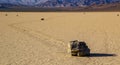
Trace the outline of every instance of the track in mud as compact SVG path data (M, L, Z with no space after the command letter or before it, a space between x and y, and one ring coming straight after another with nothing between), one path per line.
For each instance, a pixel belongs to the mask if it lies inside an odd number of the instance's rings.
M36 30L40 27L36 28L38 27L33 28L35 24L37 27L36 23L37 24L38 23L36 19L35 20L31 20L29 21L33 21L35 22L30 22L24 21L25 22L18 21L20 22L16 23L9 24L10 27L16 31L22 33L27 36L36 40L40 41L41 46L44 45L45 48L46 46L46 48L44 52L48 52L46 50L51 50L51 52L49 52L49 54L54 56L53 60L54 59L57 59L52 61L58 63L54 65L64 65L62 64L71 65L75 65L73 64L80 65L117 65L116 61L119 65L119 61L116 57L110 56L109 55L109 54L108 55L107 57L106 54L100 54L99 52L105 52L103 53L115 53L119 54L119 43L118 45L114 44L120 42L116 40L120 39L119 38L119 36L115 41L116 37L112 36L111 32L109 30L105 30L108 28L106 28L107 26L103 24L107 24L108 23L103 23L99 22L104 20L101 20L97 22L99 23L94 22L90 23L85 20L82 20L86 22L83 22L81 21L82 17L87 16L88 16L88 20L89 20L89 15L87 14L83 16L81 16L83 14L80 14L81 18L80 21L81 24L79 25L85 25L86 27L86 23L88 24L92 24L96 25L94 26L91 25L91 28L88 29L87 27L85 28L87 31L82 30L82 31L78 32L80 33L78 38L80 38L81 36L86 39L84 40L90 43L88 43L88 44L94 52L98 52L97 53L93 53L93 56L89 57L72 57L68 56L67 51L67 43L60 39L54 38L53 36L43 32L44 31L38 30ZM56 24L56 19L61 21L64 20L62 16L64 16L62 15L57 17L59 18L58 19L51 16L51 19L50 16L44 20L53 19L48 22L47 23L48 25L50 21L51 24ZM78 23L74 22L71 22L71 20L73 21L77 21L78 19L79 18L75 18L71 16L72 17L67 17L69 16L68 14L64 17L66 17L66 20L65 21L67 26L67 23L69 28L69 22L66 21L70 21L70 23L75 23L75 25ZM91 17L92 18L94 18L93 15L91 15ZM39 21L39 23L45 23L40 21ZM120 27L115 27L117 31L117 29ZM99 17L101 16L98 16L98 19L100 19ZM73 37L74 35L76 33L73 33ZM90 19L90 20L94 21L94 20ZM102 27L102 25L104 26L106 27ZM69 20L67 19L72 18ZM98 24L98 27L97 26L96 24ZM82 29L77 29L79 30L83 29L81 28ZM44 24L45 26L46 24L46 23ZM28 26L25 25L29 24L28 25ZM99 28L100 25L101 28ZM114 35L115 34L113 30ZM41 14L40 17L42 16ZM95 20L95 22L96 21L98 20ZM66 37L68 38L67 35ZM97 43L92 43L95 42ZM74 16L76 16L75 14ZM77 17L79 17L78 15ZM33 24L31 23L35 23ZM82 35L83 33L83 37ZM53 21L55 22L52 22ZM94 28L95 27L97 28ZM68 30L69 32L69 29Z
M61 56L63 58L64 55L64 61L66 57L68 60L70 58L72 62L78 62L81 60L76 60L81 58L77 57L71 57L67 52L67 45L64 41L57 39L55 39L51 36L45 34L40 31L36 31L25 27L20 25L20 24L24 24L24 22L21 23L15 23L8 25L11 27L15 29L15 30L25 34L29 36L30 37L34 38L35 39L43 42L43 45L47 46L45 47L49 47L54 51L52 52L55 52L50 54L55 54L56 55L60 58ZM89 64L89 61L88 60L92 59L89 57L84 58L86 57L82 58L88 61L84 61L84 63L80 63L85 65Z
M89 57L85 58L80 58L74 57L76 58L72 57L66 56L66 54L67 55L68 55L66 49L67 51L67 46L64 41L56 39L55 40L52 36L46 35L47 34L40 32L42 31L36 31L25 27L20 24L24 24L24 22L20 23L18 23L10 24L9 26L20 32L25 34L28 35L28 36L43 42L43 46L44 45L47 47L51 47L49 48L54 49L53 52L55 52L51 54L56 54L60 56L58 57L62 57L65 56L67 58L71 58L72 60L71 61L79 62L80 60L77 60L80 59L84 59L82 60L81 60L82 62L83 60L84 62L80 64L86 65L91 63L94 64L103 64L98 61L101 61L101 59L93 58ZM105 43L105 47L107 48L108 45L107 44L107 47ZM106 48L106 52L107 52L108 48L107 50ZM88 60L86 61L85 62L84 60Z

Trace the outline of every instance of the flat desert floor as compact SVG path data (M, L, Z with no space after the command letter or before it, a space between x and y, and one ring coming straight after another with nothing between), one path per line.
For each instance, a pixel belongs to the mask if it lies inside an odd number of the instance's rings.
M119 65L120 63L120 12L71 12L0 12L0 65ZM90 49L91 49L91 55L88 57L74 57L70 56L67 52L67 45L71 40L76 40L85 41ZM42 21L41 18L45 18Z

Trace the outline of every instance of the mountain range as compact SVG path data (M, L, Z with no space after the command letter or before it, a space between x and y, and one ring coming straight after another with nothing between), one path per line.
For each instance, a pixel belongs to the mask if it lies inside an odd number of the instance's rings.
M52 7L50 8L59 7L84 7L94 5L108 4L113 3L119 3L120 1L120 0L0 0L0 9L1 7L5 7L20 6L26 6L41 7Z
M40 4L36 4L39 5L41 7L84 7L94 5L99 5L106 4L119 3L120 1L120 0L49 0L45 2Z
M46 1L48 0L0 0L0 3L3 3L1 4L5 3L18 5L35 5Z

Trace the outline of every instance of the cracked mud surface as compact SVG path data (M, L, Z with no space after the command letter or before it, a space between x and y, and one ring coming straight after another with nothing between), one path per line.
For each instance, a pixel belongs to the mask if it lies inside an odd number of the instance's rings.
M0 12L0 65L75 65L73 64L80 65L119 65L120 63L120 55L119 57L120 51L119 49L120 45L120 30L119 32L120 24L119 25L120 17L116 16L119 13L115 12L101 12L93 13L91 12L83 14L84 13L73 13L75 12L69 13L35 13L31 12L27 13L21 12L9 12L11 13L5 12ZM91 53L93 53L93 56L89 57L71 57L67 52L67 45L71 40L75 40L75 39L83 41L85 41L91 50ZM107 56L107 54L116 54L116 56ZM46 18L45 19L44 21L39 20L42 18ZM6 17L5 14L9 14ZM18 15L20 16L15 16Z

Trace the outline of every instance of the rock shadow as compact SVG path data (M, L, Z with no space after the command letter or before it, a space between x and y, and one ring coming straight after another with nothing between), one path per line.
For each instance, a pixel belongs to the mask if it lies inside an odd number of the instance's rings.
M112 54L102 53L89 53L91 54L87 57L111 57L118 56L116 54Z

